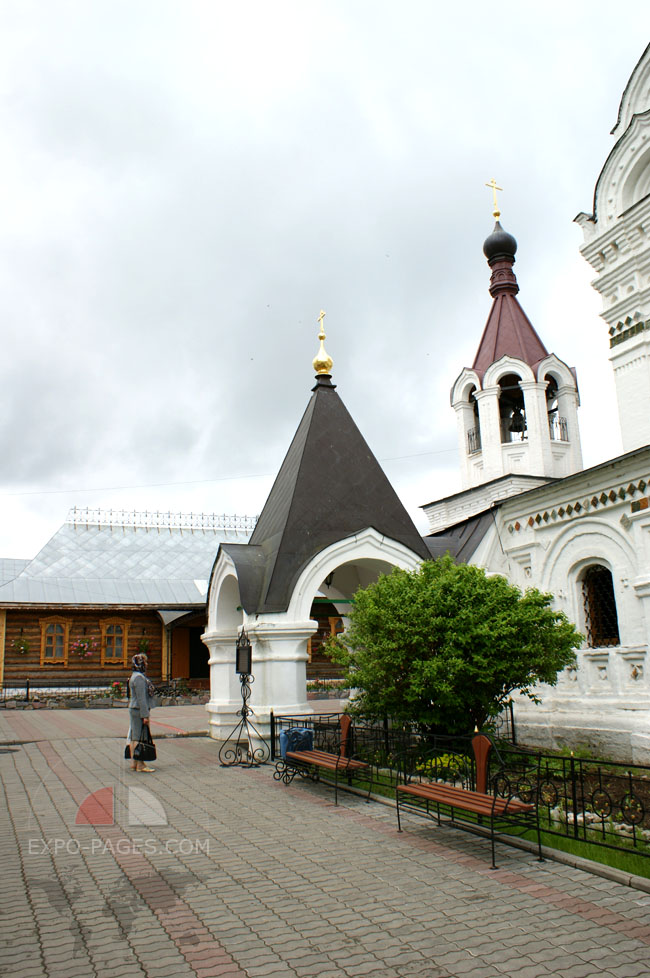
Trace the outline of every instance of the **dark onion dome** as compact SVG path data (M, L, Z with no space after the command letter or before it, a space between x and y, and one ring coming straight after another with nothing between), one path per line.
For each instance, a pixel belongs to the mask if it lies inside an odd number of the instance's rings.
M499 221L497 220L493 231L484 242L483 249L485 255L488 261L499 258L511 259L514 263L514 258L517 248L517 243L515 238L503 229Z

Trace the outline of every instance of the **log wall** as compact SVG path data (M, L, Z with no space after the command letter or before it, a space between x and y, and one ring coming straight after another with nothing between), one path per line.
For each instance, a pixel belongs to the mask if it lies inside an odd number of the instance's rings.
M138 650L138 645L143 638L148 640L148 676L155 681L161 679L163 626L157 613L149 611L135 612L121 609L114 611L103 608L90 611L68 611L52 608L37 610L7 610L4 647L4 682L29 679L41 682L45 679L71 682L96 680L102 682L127 679L131 673L131 658ZM69 644L79 638L93 638L99 648L91 657L82 659L69 650L67 664L51 663L41 664L42 620L51 618L69 623ZM119 664L101 664L101 633L100 622L108 619L123 621L128 625L126 666ZM22 639L29 642L29 650L23 654L15 648L13 643Z

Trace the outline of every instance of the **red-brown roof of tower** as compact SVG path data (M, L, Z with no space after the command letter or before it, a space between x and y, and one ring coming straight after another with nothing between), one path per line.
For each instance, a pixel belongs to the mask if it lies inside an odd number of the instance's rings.
M503 230L498 220L493 232L484 242L484 252L492 269L492 274L489 291L495 300L486 323L473 364L473 369L482 377L488 367L506 355L522 360L532 367L547 356L548 352L516 298L519 289L513 269L517 244L513 236Z

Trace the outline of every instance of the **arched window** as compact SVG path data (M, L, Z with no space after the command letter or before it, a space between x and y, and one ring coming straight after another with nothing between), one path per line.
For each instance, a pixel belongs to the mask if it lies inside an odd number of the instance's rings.
M587 568L582 577L582 585L587 645L592 648L620 645L617 610L611 571L603 565L596 564Z

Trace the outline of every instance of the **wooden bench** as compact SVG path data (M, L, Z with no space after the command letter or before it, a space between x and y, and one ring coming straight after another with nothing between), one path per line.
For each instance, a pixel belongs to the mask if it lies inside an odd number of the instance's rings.
M372 783L371 767L368 763L354 757L353 750L353 731L351 718L344 714L339 717L336 752L323 750L317 748L306 750L287 750L285 756L277 762L273 778L289 785L297 774L315 781L321 780L320 776L322 771L333 777L335 793L335 804L338 804L338 787L342 777L350 785L355 778L368 778L369 782L368 795L369 799ZM312 722L318 733L318 719ZM305 721L304 717L295 717L295 721Z
M461 753L454 751L441 755L440 747L431 755L419 755L413 764L404 766L402 773L404 781L396 786L397 831L401 831L401 811L407 809L436 819L441 825L441 809L445 812L453 822L461 821L473 826L489 823L492 859L492 868L496 869L495 856L495 833L498 826L508 829L534 830L536 834L538 857L542 861L541 841L537 808L537 793L539 781L539 757L523 752L507 752L504 758L496 750L490 738L483 734L476 734L471 740L473 762ZM491 777L489 771L489 758L493 750L498 760ZM447 777L460 780L462 784L448 783ZM445 764L437 764L436 757L444 757ZM456 764L451 759L455 756L463 759ZM433 776L427 774L427 767ZM508 841L502 835L501 841Z

